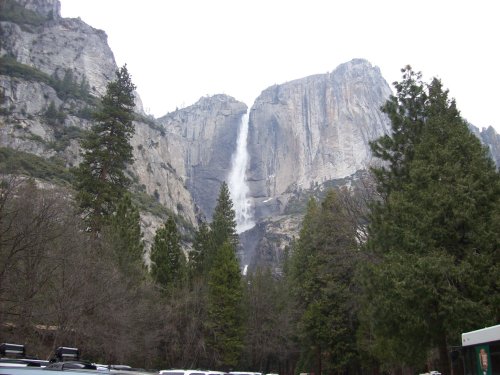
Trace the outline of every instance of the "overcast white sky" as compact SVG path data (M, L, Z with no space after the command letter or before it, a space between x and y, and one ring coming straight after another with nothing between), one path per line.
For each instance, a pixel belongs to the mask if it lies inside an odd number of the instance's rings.
M193 104L202 96L223 93L230 95L250 106L262 90L274 84L334 70L338 65L354 58L364 58L379 67L389 84L400 79L400 69L407 64L423 72L425 81L436 75L450 91L464 117L479 128L491 125L500 133L499 98L500 76L496 70L499 66L500 28L497 0L421 0L417 1L385 0L142 0L61 0L63 17L79 17L91 26L104 30L119 66L126 63L147 111L157 117L179 108Z

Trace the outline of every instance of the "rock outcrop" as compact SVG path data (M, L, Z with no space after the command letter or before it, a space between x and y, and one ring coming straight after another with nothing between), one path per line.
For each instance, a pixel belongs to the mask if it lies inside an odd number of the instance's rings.
M493 127L489 126L488 128L483 128L480 134L480 138L483 143L489 150L491 156L497 167L500 168L500 135L495 131Z
M355 59L340 66L331 73L312 76L267 88L257 99L251 110L248 148L251 162L248 177L251 194L257 205L257 216L262 210L259 206L275 205L272 199L297 189L307 189L313 184L319 183L348 176L367 166L371 159L369 142L389 131L390 127L388 119L379 109L391 94L391 90L378 69L365 60Z
M490 126L487 128L482 128L482 130L470 124L469 123L469 127L473 134L475 134L480 140L483 145L488 148L490 156L494 162L498 169L500 169L500 134L496 133L495 129Z
M45 17L48 19L56 19L61 17L60 12L61 5L59 0L17 0L17 3L26 9L33 11L35 13Z
M34 68L50 76L63 79L68 69L72 72L74 78L78 83L85 79L88 83L92 94L99 96L104 94L108 82L114 79L117 66L112 52L107 42L107 36L104 31L93 28L79 19L60 18L59 10L60 6L59 1L51 0L26 0L21 3L27 3L26 8L32 10L42 17L46 17L48 12L56 12L57 17L47 18L44 22L32 24L9 22L0 22L0 31L2 39L0 50L0 56L11 56L18 62Z
M170 163L184 180L196 203L202 210L207 218L211 218L219 192L221 183L227 179L231 166L231 157L235 150L238 131L242 116L247 112L247 106L231 97L226 95L217 95L203 98L193 105L168 114L158 119L159 123L163 125L168 135L166 139L172 156Z
M91 126L91 113L101 95L105 93L107 84L114 79L117 68L113 54L107 43L106 33L90 26L79 19L68 19L60 17L60 4L58 0L3 0L2 5L0 57L1 61L0 80L0 146L31 153L46 159L57 159L68 167L77 165L80 160L79 140L83 131ZM164 139L165 131L154 120L144 115L140 98L136 92L136 109L139 118L134 123L136 132L133 141L135 163L129 167L129 174L133 177L135 191L150 197L151 202L155 200L170 212L183 217L186 222L196 227L198 219L195 205L183 179L170 164L170 160L175 158ZM146 240L150 240L163 219L148 212L142 212Z

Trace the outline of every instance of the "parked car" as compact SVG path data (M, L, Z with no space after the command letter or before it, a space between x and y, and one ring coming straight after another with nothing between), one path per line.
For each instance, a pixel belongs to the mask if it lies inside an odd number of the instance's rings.
M207 371L201 370L191 370L175 369L171 369L169 370L160 370L159 373L161 375L207 375Z
M10 367L6 366L4 367L0 367L0 375L61 375L61 370L43 368L39 367ZM85 370L69 369L64 371L71 375L90 375L96 372L95 370Z
M49 361L39 359L34 357L30 357L26 356L25 346L20 344L2 343L0 346L0 367L44 367L49 364Z

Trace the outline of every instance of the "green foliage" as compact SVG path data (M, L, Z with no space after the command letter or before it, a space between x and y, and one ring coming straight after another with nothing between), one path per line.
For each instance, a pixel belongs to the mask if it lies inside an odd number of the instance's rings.
M0 74L25 79L29 81L33 81L42 82L50 85L52 81L51 77L45 73L39 70L28 65L23 64L19 62L12 56L5 55L5 56L0 57Z
M83 161L75 171L76 180L75 187L77 191L76 200L90 227L94 231L99 231L102 225L115 210L116 203L124 193L130 182L124 173L127 164L132 162L133 158L130 141L134 133L133 120L134 100L133 91L135 89L125 65L116 72L116 80L108 84L106 93L103 97L100 110L94 114L96 122L81 144L83 151Z
M178 286L185 280L186 272L186 260L180 245L180 237L174 220L171 216L164 225L164 226L157 230L151 250L151 273L154 281L165 291L171 291L173 287Z
M236 258L234 245L227 240L218 250L213 261L213 265L209 273L208 286L209 284L208 299L208 319L206 325L208 333L208 344L210 349L213 353L216 367L229 369L237 365L243 346L243 326L244 322L243 317L242 302L243 294L240 270L238 262Z
M165 219L174 214L168 209L168 208L161 204L152 196L144 192L135 191L133 194L133 198L134 202L139 208L142 211L148 212L153 214L157 216Z
M56 138L60 137L63 132L62 129L59 129L59 126L63 124L66 118L66 114L61 108L57 109L55 105L54 101L51 101L44 115L45 119L49 125L51 125L56 128L55 134Z
M392 120L392 135L383 137L372 144L374 153L388 164L373 170L383 201L373 206L367 249L378 261L364 266L365 308L363 312L364 330L371 338L367 348L385 364L417 366L424 364L431 350L438 347L440 355L440 369L446 374L448 367L447 344L458 344L459 333L498 322L498 270L499 227L493 215L498 211L500 196L500 177L479 141L468 129L453 100L449 99L439 80L435 79L429 84L421 83L419 74L407 67L403 72L403 81L396 84L397 95L391 98L383 108Z
M147 212L166 220L170 217L173 217L180 232L181 240L187 242L192 242L196 231L192 223L187 220L181 215L177 215L171 210L162 204L154 197L142 191L138 191L137 186L133 186L131 194L133 203L138 207L141 212Z
M79 99L87 102L91 104L95 104L95 100L90 94L90 85L85 77L82 78L81 82L78 82L71 69L66 69L62 80L56 77L51 77L51 86L55 89L57 93L59 98L64 101L70 98Z
M75 115L80 118L87 120L91 120L93 118L93 114L94 112L93 107L87 105L79 109L75 112Z
M206 251L210 245L210 232L209 228L206 223L201 223L198 229L195 234L193 243L193 247L189 254L189 273L190 279L198 279L208 274L207 263L205 258L207 254L206 255Z
M113 249L115 257L121 270L130 277L136 276L142 270L144 265L143 260L144 245L140 225L140 215L138 209L133 205L130 194L126 193L118 203L115 214L111 217L108 234L111 239L111 245Z
M229 369L237 364L243 348L243 329L244 321L242 308L243 288L239 266L236 253L237 238L235 216L227 184L222 183L212 222L209 226L201 224L195 236L192 250L189 255L189 269L190 287L194 289L201 285L208 285L208 289L202 297L208 301L203 308L202 315L206 317L204 335L208 351L207 366Z
M159 124L153 116L149 116L138 114L136 114L135 120L146 124L152 129L156 130L162 135L160 136L165 136L166 132L165 133L165 128L160 124Z
M45 116L47 120L54 121L54 123L57 119L58 112L55 106L55 105L54 101L51 101L45 113Z
M0 0L0 21L6 21L15 23L20 24L26 24L35 26L39 26L46 22L47 18L29 9L27 9L16 1L14 0Z
M0 147L0 172L3 174L17 174L24 175L48 181L66 185L72 183L72 175L62 162L56 159L45 159L30 153L15 150L10 148Z
M75 126L68 126L70 127L65 127L59 130L56 134L56 140L48 144L48 146L56 151L62 151L69 147L71 140L81 140L85 136L86 132L82 128Z
M245 278L244 299L245 321L245 336L244 340L245 346L239 368L266 369L266 372L277 373L283 370L283 365L289 358L292 352L297 353L292 336L293 328L292 323L293 310L286 280L273 274L270 269L258 267L255 271L248 273Z
M78 83L71 70L66 70L63 80L61 80L56 76L52 77L45 73L33 67L19 62L12 56L5 55L5 56L0 57L0 74L23 79L34 82L41 82L53 87L60 99L65 100L70 98L82 100L92 106L96 106L96 99L90 95L88 83L84 76L81 82Z
M235 214L230 196L228 185L224 181L220 188L219 194L210 227L211 231L211 243L212 251L215 251L227 241L236 248L238 241L238 237L236 231L236 223Z
M348 218L348 213L335 192L330 190L319 207L311 198L300 234L290 261L290 273L292 292L298 314L297 321L297 330L301 351L301 370L315 368L315 372L340 372L354 369L357 358L357 351L355 337L357 326L355 295L355 286L353 275L357 265L356 229Z
M212 221L208 227L204 222L194 236L193 249L190 253L189 257L190 263L190 276L193 278L202 278L206 279L214 261L214 259L221 246L227 241L236 249L238 242L238 236L236 232L236 225L235 214L227 185L224 181L221 186Z

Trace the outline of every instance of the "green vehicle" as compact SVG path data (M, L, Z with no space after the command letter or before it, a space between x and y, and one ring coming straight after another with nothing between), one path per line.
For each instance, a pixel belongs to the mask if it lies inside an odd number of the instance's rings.
M462 354L464 370L465 375L500 375L500 325L493 326L473 331L462 334Z

